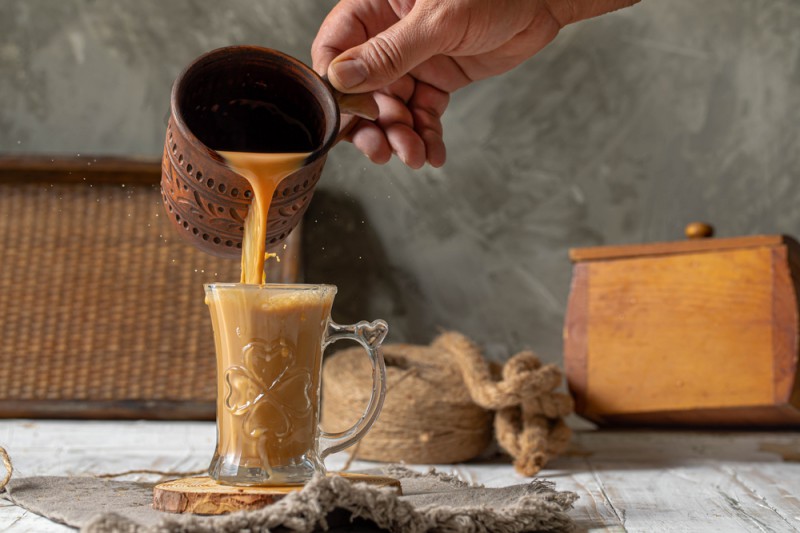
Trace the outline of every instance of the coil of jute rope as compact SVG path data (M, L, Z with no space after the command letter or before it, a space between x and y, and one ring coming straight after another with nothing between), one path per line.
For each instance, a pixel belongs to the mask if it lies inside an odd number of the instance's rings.
M0 446L0 460L2 460L3 465L5 469L5 473L2 479L0 479L0 491L4 490L11 478L13 473L13 466L10 458L5 448Z
M478 347L464 335L456 332L444 332L429 346L398 344L384 346L384 354L387 365L387 392L382 414L369 433L351 452L351 457L388 462L433 463L456 463L474 458L486 449L494 434L500 446L513 457L516 470L527 476L534 475L552 458L566 449L572 433L562 419L574 410L570 395L557 391L563 380L563 373L555 364L543 364L531 351L517 353L501 367L487 362ZM336 353L326 361L323 372L323 423L327 430L344 429L362 410L368 398L359 391L369 391L371 372L358 349L350 349Z

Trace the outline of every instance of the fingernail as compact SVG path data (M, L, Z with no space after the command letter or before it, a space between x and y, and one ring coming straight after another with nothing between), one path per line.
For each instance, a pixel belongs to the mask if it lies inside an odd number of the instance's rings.
M365 67L361 61L356 59L351 59L333 63L330 68L331 72L330 74L335 80L337 85L344 89L350 89L364 82L367 77L367 72Z
M403 164L409 167L410 167L409 161L407 155L399 151L396 152L396 154Z

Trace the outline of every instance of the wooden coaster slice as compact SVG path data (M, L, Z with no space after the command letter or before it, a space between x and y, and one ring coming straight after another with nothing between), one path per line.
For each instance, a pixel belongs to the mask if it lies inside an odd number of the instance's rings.
M237 486L220 484L208 477L189 477L162 483L155 486L153 492L153 509L174 513L189 513L211 515L223 514L236 511L258 509L273 503L288 494L302 489L303 485L249 486ZM362 482L378 487L393 487L401 494L401 483L394 478L351 473L328 474L339 475L353 482Z

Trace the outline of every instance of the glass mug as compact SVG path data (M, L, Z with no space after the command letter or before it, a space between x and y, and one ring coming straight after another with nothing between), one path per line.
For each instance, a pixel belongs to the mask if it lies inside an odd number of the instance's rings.
M363 321L353 325L340 325L331 321L330 312L337 289L331 285L214 283L205 285L206 302L209 307L214 331L217 362L217 445L209 470L210 477L221 483L249 485L302 484L316 473L325 473L323 459L329 454L344 449L361 439L373 424L381 410L385 393L385 365L380 347L389 329L381 319L370 323ZM342 339L354 340L365 348L373 369L373 389L366 411L350 429L337 433L328 433L319 429L321 367L323 351L329 344Z

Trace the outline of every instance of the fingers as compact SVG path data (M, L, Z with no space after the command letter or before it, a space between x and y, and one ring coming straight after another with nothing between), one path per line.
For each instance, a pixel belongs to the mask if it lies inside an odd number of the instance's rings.
M425 145L426 159L429 164L436 168L443 166L446 159L446 150L443 138L443 130L441 120L443 114L449 102L449 94L441 91L427 84L418 82L409 104L413 118L415 130Z
M376 34L395 23L398 19L391 6L385 2L366 2L358 0L342 0L332 9L323 22L312 44L311 52L314 70L321 75L326 74L331 61L346 50L357 46L367 41L369 37Z
M414 169L419 169L425 164L427 151L423 140L413 129L401 124L393 124L384 130L373 122L362 121L353 131L348 138L352 143L374 163L385 164L391 159L392 154L396 153L403 163Z
M434 167L440 167L445 163L446 151L442 135L441 117L449 102L449 95L429 85L418 82L414 83L410 77L405 77L383 91L374 93L380 112L378 120L374 123L360 121L347 138L375 163L386 163L394 152L404 164L414 169L421 168L427 162Z
M363 92L377 90L394 82L415 67L439 52L441 43L440 32L433 31L424 11L412 9L409 14L357 46L348 49L329 64L328 73L331 83L341 92Z
M347 139L359 150L367 156L373 163L380 164L386 164L390 159L392 154L392 150L386 137L382 129L372 122L361 120L348 137Z
M419 89L420 84L405 73L439 52L436 32L430 28L430 10L414 9L415 0L393 0L374 2L355 0L341 0L324 21L312 46L312 57L315 70L320 73L327 73L332 84L343 92L355 93L381 90L374 95L380 111L377 122L358 121L346 138L375 163L386 163L394 152L409 168L420 168L427 162L436 167L444 164L446 153L442 137L441 116L449 99L448 95L430 87Z
M426 160L426 149L423 141L414 129L414 117L403 99L399 98L394 94L386 94L382 92L375 92L375 99L380 109L380 113L377 124L384 132L391 150L408 166L415 169L421 168Z

